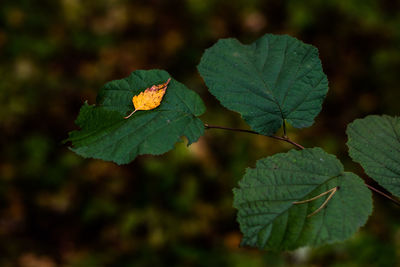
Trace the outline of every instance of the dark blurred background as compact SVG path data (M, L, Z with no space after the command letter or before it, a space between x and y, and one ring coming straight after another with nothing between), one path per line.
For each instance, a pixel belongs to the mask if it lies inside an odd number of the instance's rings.
M241 236L232 205L232 189L244 173L245 167L254 167L257 159L290 149L290 145L263 137L211 129L195 144L187 148L184 142L177 144L175 149L161 156L140 156L132 164L121 166L99 160L86 160L72 153L61 142L75 126L74 121L83 102L94 103L97 92L105 82L127 76L135 69L163 68L200 95L206 104L207 112L201 117L206 123L248 129L238 114L224 109L208 92L196 69L203 51L221 38L234 37L245 43L252 42L266 33L289 34L317 47L330 84L330 91L314 126L306 129L289 129L289 136L306 147L320 146L341 159L347 171L354 171L371 183L358 164L352 162L347 154L345 128L350 121L371 114L400 115L400 2L391 0L307 0L276 1L246 0L215 1L211 0L158 0L138 1L116 0L83 1L77 0L55 0L26 1L1 0L0 8L0 266L43 267L66 266L236 266L400 266L400 209L378 195L374 195L374 213L367 225L347 242L312 249L306 248L286 253L273 253L238 247Z

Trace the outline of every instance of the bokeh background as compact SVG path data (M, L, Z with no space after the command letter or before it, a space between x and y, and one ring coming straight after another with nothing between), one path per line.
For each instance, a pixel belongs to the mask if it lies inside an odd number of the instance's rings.
M347 154L345 128L350 121L371 114L400 115L400 2L393 0L296 0L286 1L236 0L224 1L202 0L149 0L145 1L107 0L90 1L70 0L53 1L1 0L0 8L0 266L43 267L66 266L373 266L400 266L400 208L378 195L374 195L374 212L367 225L347 242L315 248L305 248L285 253L264 252L238 247L241 236L232 205L232 189L244 173L245 167L254 167L257 159L290 149L288 144L249 134L210 130L195 144L187 148L184 140L172 151L160 156L140 156L132 164L121 166L100 160L84 159L72 153L62 142L70 131L76 129L74 121L83 102L94 103L98 89L108 81L125 77L135 69L163 68L200 95L206 104L207 112L201 117L206 123L247 129L239 115L223 108L208 92L196 69L203 51L221 38L234 37L245 43L250 43L266 33L289 34L318 47L323 66L330 82L330 91L314 126L303 130L289 129L289 136L306 147L320 146L341 159L347 171L354 171L372 184L358 164L352 162Z

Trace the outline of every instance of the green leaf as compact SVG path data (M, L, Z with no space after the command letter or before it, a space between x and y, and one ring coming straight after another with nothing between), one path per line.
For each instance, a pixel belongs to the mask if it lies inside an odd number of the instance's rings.
M400 118L387 116L370 115L362 119L358 119L348 125L347 129L349 153L353 160L361 164L367 174L382 186L396 196L400 196Z
M182 84L173 79L169 84L160 106L152 110L144 111L138 111L128 119L122 118L129 112L133 110L132 98L152 85L164 83L170 76L165 70L139 70L134 72L127 78L110 82L105 85L99 93L96 105L83 104L75 124L80 126L82 130L70 132L69 137L66 141L72 141L72 150L81 156L113 161L119 164L125 164L131 162L137 155L148 154L156 155L164 153L172 149L175 143L179 141L181 136L186 136L190 144L196 141L204 132L203 123L198 118L205 110L203 102L195 92L189 90Z
M244 45L235 39L221 39L213 46L206 50L198 67L199 71L210 91L226 108L239 112L252 129L262 134L270 135L275 133L282 125L285 119L294 127L301 128L311 126L320 109L328 89L327 77L323 72L317 49L289 36L267 34L250 45Z
M289 250L308 245L314 246L346 240L365 224L372 211L372 198L371 193L360 178L352 173L344 172L342 165L335 156L328 154L318 147L299 151L292 150L259 160L255 169L247 169L246 173L239 183L239 188L234 188L234 206L238 211L237 219L244 237L241 244L271 250ZM327 204L323 209L311 217L306 217L319 208L328 197L327 195L303 204L293 204L295 202L312 198L335 187L339 187Z

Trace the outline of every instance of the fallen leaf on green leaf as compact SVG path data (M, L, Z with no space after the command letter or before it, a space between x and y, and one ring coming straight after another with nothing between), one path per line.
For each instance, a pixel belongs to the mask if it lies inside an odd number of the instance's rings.
M142 92L138 95L133 96L132 101L135 108L134 111L124 118L127 119L133 115L136 111L141 110L151 110L159 106L166 91L168 85L171 79L170 77L165 83L157 85L154 85Z

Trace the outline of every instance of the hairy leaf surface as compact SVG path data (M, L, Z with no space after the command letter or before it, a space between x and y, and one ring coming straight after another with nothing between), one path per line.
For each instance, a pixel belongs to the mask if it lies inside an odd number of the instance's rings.
M210 91L224 106L231 110L239 112L252 129L262 134L272 135L282 126L284 119L297 128L307 127L313 124L315 118L321 110L321 105L329 88L327 78L323 71L318 55L318 50L314 47L289 36L267 34L250 45L245 45L234 39L222 39L210 48L206 50L198 67L199 71Z
M99 93L96 105L83 104L76 122L81 130L71 132L67 141L72 141L72 150L83 157L91 157L115 162L119 164L125 164L131 162L137 155L146 154L162 154L172 149L175 143L179 141L181 136L187 136L189 144L196 141L204 132L203 123L198 118L205 110L203 102L196 93L188 89L182 84L172 78L160 106L152 110L144 111L139 110L128 119L123 118L132 108L131 98L155 84L163 83L171 76L164 70L151 70L147 71L139 70L134 72L127 78L110 82L105 85Z
M234 188L234 207L239 210L237 217L243 236L242 245L257 247L261 249L282 250L288 250L308 245L315 246L345 240L355 233L360 227L364 225L372 211L372 199L371 194L361 179L353 173L344 172L342 165L335 156L328 154L319 148L297 151L293 150L259 160L255 169L247 169L246 173L239 183L239 188ZM295 204L293 202L310 199L335 187L339 188L323 209L311 217L306 217L320 207L326 199L327 195L307 203Z
M353 160L361 164L367 174L394 195L400 196L400 118L398 117L371 115L362 119L358 119L348 125L347 129L349 153Z

